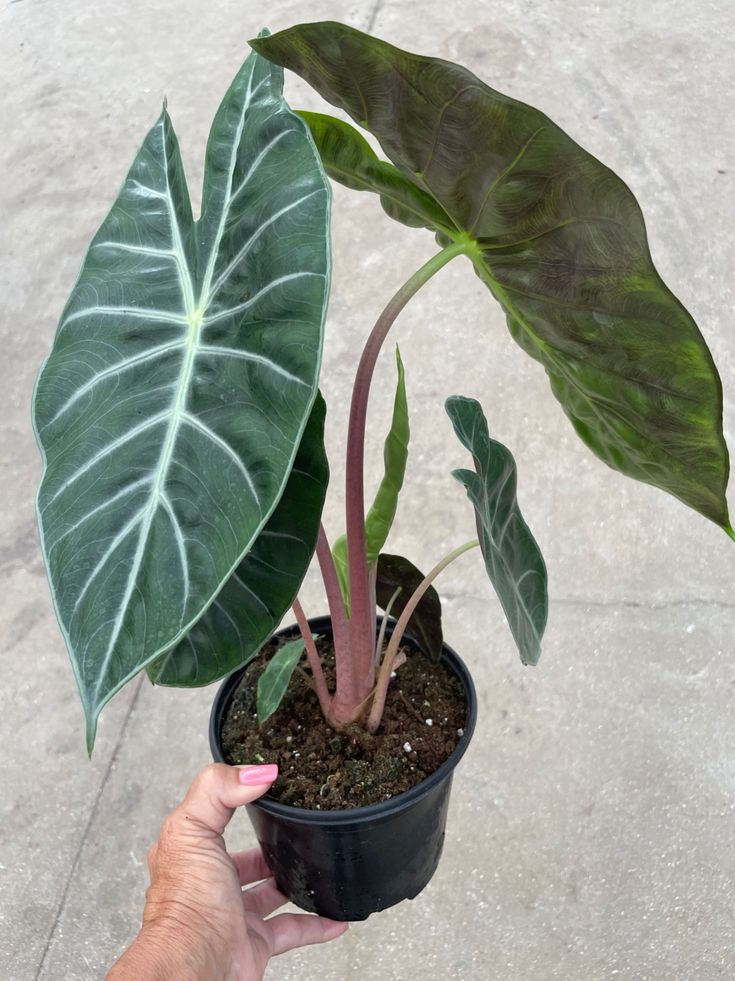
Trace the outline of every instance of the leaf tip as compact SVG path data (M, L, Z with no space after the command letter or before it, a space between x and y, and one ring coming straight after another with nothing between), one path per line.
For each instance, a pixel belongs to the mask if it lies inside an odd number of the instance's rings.
M86 745L88 758L91 762L95 742L97 725L97 714L87 715L86 726Z
M735 541L735 530L732 525L728 521L727 525L723 526L725 532L731 539Z
M478 400L470 397L458 395L452 395L447 398L444 404L445 410L451 421L459 437L459 431L458 426L462 424L461 415L463 409L470 409L480 418L486 422L482 407Z
M270 37L271 33L269 29L265 27L263 27L254 38L249 39L247 43L258 53L261 54L259 42Z
M521 660L524 666L531 667L536 667L539 662L541 654L541 648L540 645L530 651L523 651L521 654Z

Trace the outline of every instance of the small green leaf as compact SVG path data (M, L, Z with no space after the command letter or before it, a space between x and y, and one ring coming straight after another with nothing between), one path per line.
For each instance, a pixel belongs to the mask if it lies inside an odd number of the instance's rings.
M304 651L305 647L303 638L298 638L282 645L271 658L258 681L257 690L257 709L259 723L261 727L278 708L286 692L294 671Z
M350 598L348 564L347 541L346 535L341 535L334 543L332 550L333 559L338 580L346 612L349 618L350 608Z
M365 526L367 561L369 567L376 561L388 537L396 512L399 493L403 485L407 458L410 433L405 383L405 373L399 350L396 346L396 356L398 377L391 426L384 445L384 473L373 504L366 517Z
M405 371L398 347L396 347L396 358L398 375L391 426L384 444L384 473L373 503L365 520L366 555L369 568L375 563L386 541L394 520L399 495L404 480L410 432L405 383ZM347 546L346 536L342 535L335 542L332 550L336 571L346 610L349 616L350 603Z
M381 205L389 216L408 226L441 230L449 236L453 231L452 221L437 202L394 166L378 157L361 134L346 122L327 115L300 110L298 112L308 125L328 175L343 185L356 190L367 190L379 193Z
M395 598L391 611L392 616L399 617L416 589L425 578L424 574L409 561L401 556L381 553L378 560L376 587L376 597L379 606L385 610L397 588L401 590ZM443 641L440 598L435 588L431 585L423 595L408 623L407 629L414 637L426 655L436 662L440 659Z
M517 476L515 462L508 448L489 437L487 423L480 404L474 399L455 396L447 400L446 409L459 439L474 457L475 472L463 469L453 471L453 476L465 486L469 498L475 508L478 534L488 574L502 605L524 664L537 664L548 611L546 568L539 548L523 518L516 497Z

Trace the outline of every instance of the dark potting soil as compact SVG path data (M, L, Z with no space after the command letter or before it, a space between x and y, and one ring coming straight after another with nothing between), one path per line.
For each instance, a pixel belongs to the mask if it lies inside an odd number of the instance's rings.
M456 678L424 656L404 646L407 659L391 682L381 727L374 736L355 725L339 734L325 723L307 669L297 670L280 708L260 728L257 718L257 681L278 642L272 641L247 668L230 702L222 727L222 745L226 761L232 764L278 763L280 773L268 796L285 804L312 809L337 810L381 802L413 787L435 771L453 752L466 721L466 705L462 687ZM331 641L320 637L318 643L328 685L332 683L334 656Z

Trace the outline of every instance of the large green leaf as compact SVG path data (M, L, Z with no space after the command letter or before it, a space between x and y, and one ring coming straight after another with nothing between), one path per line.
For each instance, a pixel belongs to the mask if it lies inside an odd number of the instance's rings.
M399 495L403 485L407 460L410 431L405 382L405 371L398 347L396 347L397 380L391 425L384 444L384 473L372 505L365 519L366 558L369 567L375 563L387 539L395 517ZM334 544L333 553L336 571L346 609L349 613L350 606L347 543L346 535L342 535Z
M396 617L400 616L413 594L425 577L423 573L408 560L401 556L381 552L378 560L376 584L376 596L378 604L382 609L386 610L396 590L400 589L393 602L390 613ZM441 655L443 640L441 620L441 602L435 587L430 585L422 597L408 622L407 628L419 644L426 655L437 662Z
M205 613L179 644L148 667L149 677L157 684L192 687L204 685L223 677L251 659L271 636L296 597L315 550L329 474L324 444L325 401L318 395L285 489L274 512L243 560Z
M338 138L344 127L313 126L328 172L349 186L369 186L383 197L386 185L400 186L399 203L407 201L407 181L424 194L412 198L416 224L430 224L442 239L463 242L477 272L505 310L512 335L527 352L545 366L554 392L584 442L611 467L669 492L731 532L725 497L729 463L722 432L722 390L710 353L692 317L662 282L651 260L642 215L632 192L616 175L585 151L540 111L494 91L466 69L449 62L408 53L341 24L305 24L250 43L267 57L298 72L330 101L375 135L396 168L395 174L378 165L354 137ZM449 217L452 227L433 219L427 196ZM393 215L406 222L405 208Z
M40 376L34 400L34 423L46 465L38 505L44 550L55 606L72 658L88 722L88 742L91 747L100 707L136 672L185 636L258 536L282 494L316 394L329 278L329 190L308 130L282 99L282 72L253 53L239 72L215 117L207 147L201 219L194 223L178 144L166 108L141 147L115 203L92 242L58 328L53 348Z
M446 409L459 439L473 456L475 471L460 469L453 471L453 476L463 484L475 509L478 535L488 574L502 605L524 664L536 664L541 654L541 640L546 624L548 608L546 567L539 548L523 518L516 498L517 476L515 461L507 447L489 437L487 423L480 404L474 399L455 396L447 400Z

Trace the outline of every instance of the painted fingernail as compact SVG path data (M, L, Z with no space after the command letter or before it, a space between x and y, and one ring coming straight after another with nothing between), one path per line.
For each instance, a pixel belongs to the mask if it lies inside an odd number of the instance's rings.
M242 767L239 772L239 783L250 786L270 784L275 780L278 774L278 766L274 763L265 765Z

